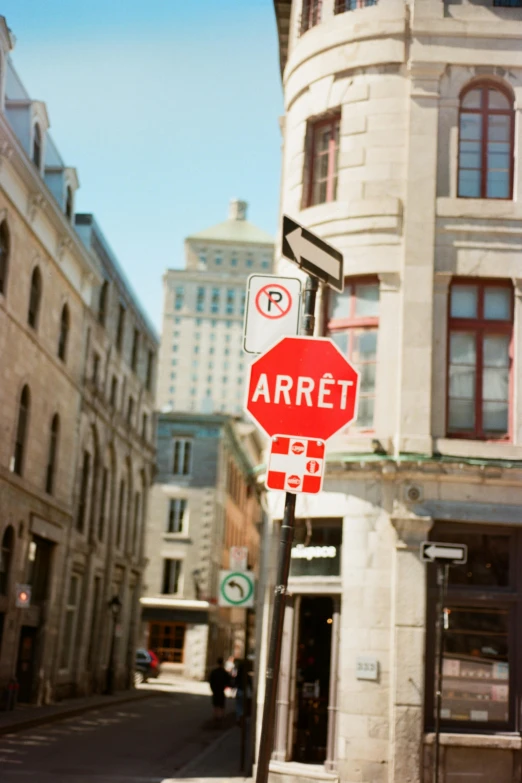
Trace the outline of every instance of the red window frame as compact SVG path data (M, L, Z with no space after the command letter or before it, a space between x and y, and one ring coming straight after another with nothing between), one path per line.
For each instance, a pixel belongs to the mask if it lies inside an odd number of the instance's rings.
M513 97L506 88L493 81L480 81L468 85L460 95L459 120L459 135L457 181L457 197L462 198L472 198L508 200L512 200L513 196L514 168L514 118ZM509 171L509 195L504 197L487 196L488 154L488 131L489 127L488 118L493 115L498 116L508 116L510 120L509 145L510 166ZM463 114L477 114L481 116L482 122L482 134L480 154L481 161L480 174L480 196L464 196L460 194L460 184L461 161L460 139L461 119ZM510 109L489 109L489 90L494 90L506 97L510 104ZM467 94L475 90L481 90L483 94L480 108L463 108L463 101Z
M353 353L353 337L357 329L378 330L379 326L379 316L359 316L355 315L356 299L354 292L357 286L364 285L376 285L379 289L379 279L374 276L349 277L345 281L345 291L348 287L352 289L349 295L349 313L347 317L341 318L329 318L329 312L331 301L331 294L325 298L324 322L326 326L325 334L330 337L335 333L348 333L348 344L347 357L350 361ZM355 428L360 432L374 432L374 422L369 426L357 426L357 421L353 421L349 428ZM376 399L376 385L371 396L367 393L366 397ZM377 358L372 363L377 363Z
M308 186L306 196L306 206L310 207L318 204L331 202L336 200L337 194L338 156L340 133L340 125L341 117L340 112L336 114L311 123L310 133L309 162L309 171ZM326 197L324 201L314 200L314 189L316 184L316 175L319 157L327 156ZM316 150L319 132L330 127L331 135L327 150L319 154Z
M448 313L446 395L446 437L451 438L482 440L492 442L511 442L513 435L514 364L514 293L512 284L504 280L480 278L455 278L451 284L448 295ZM508 416L507 433L498 437L493 437L483 431L482 404L483 400L482 387L484 369L483 358L483 338L485 334L509 335L509 349ZM449 430L450 339L453 332L474 333L476 343L475 386L475 426L473 431ZM503 321L484 318L484 296L485 288L500 287L510 291L511 319ZM459 286L476 286L478 295L477 302L477 318L459 318L451 315L451 296L453 289Z
M336 15L346 12L377 5L377 0L335 0L334 13Z
M317 25L321 20L322 0L303 0L300 27L300 34L303 35L308 30Z

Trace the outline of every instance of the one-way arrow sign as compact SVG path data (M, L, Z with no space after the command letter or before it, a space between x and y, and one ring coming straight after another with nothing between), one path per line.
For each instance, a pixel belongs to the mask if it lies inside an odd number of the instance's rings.
M421 543L421 559L426 562L435 562L451 564L465 564L467 561L467 545L461 544L440 543L427 541Z
M337 291L342 292L344 287L343 266L343 257L341 253L308 230L287 216L283 215L283 233L282 250L283 256L294 262L310 274L325 282Z

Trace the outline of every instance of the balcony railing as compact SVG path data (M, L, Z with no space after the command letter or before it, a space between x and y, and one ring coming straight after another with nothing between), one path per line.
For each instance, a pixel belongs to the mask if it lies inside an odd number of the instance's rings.
M334 13L336 14L340 14L345 12L367 7L377 5L377 0L335 0Z

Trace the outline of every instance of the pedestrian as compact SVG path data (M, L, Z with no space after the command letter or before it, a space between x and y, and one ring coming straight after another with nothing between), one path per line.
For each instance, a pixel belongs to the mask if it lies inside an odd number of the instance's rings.
M244 717L245 681L246 668L244 660L237 660L235 667L236 672L235 676L236 698L235 704L236 722L240 726Z
M223 663L223 658L217 658L217 666L211 671L209 679L210 686L212 693L212 701L214 721L216 725L220 725L223 719L225 707L225 689L230 686L231 679L229 674L225 669Z

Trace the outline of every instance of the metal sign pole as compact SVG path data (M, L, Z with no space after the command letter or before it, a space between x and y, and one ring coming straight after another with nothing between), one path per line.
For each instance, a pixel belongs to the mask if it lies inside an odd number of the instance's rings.
M283 519L280 536L277 571L270 638L265 679L266 679L264 703L256 777L256 783L267 783L274 738L276 698L280 667L282 638L288 578L290 568L291 548L294 534L296 494L286 493ZM315 321L315 306L319 280L307 275L304 298L303 326L302 330L304 335L313 336Z
M437 563L437 583L439 587L438 611L436 645L436 663L435 694L436 698L435 727L435 740L433 760L433 783L439 783L440 753L440 723L442 700L443 674L443 662L445 627L445 604L448 580L449 564L443 563Z
M241 726L240 766L240 771L246 774L249 770L245 769L246 757L247 727L247 709L248 701L247 697L248 685L248 657L249 641L250 619L250 610L246 608L245 621L245 633L244 644L243 667L242 675L243 703L243 710ZM248 724L251 726L251 719Z

